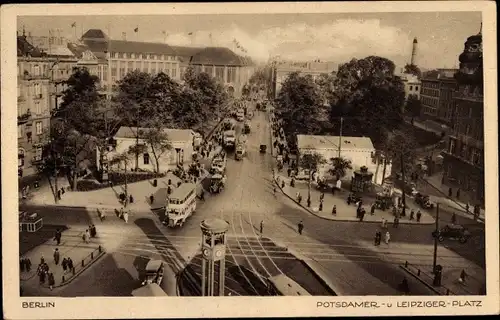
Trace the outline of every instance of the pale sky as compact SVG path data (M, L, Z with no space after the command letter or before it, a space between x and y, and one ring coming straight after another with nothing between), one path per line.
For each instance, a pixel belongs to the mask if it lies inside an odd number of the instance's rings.
M164 42L163 30L167 34L166 43L173 45L200 46L226 46L240 53L231 43L235 38L247 51L252 58L265 62L270 55L278 55L286 59L303 60L319 59L343 64L354 57L361 58L371 55L377 55L391 59L400 67L409 62L413 38L417 36L418 42L417 64L422 68L451 68L458 65L458 55L462 52L466 38L479 32L481 21L481 12L439 12L409 13L400 12L394 13L258 14L247 14L127 16L19 16L17 30L24 28L36 36L48 35L51 28L56 35L59 28L60 35L69 38L80 37L82 33L91 28L101 29L114 39L121 39L124 31L128 40ZM75 30L70 26L73 22L77 23ZM135 27L139 27L139 33L134 32Z

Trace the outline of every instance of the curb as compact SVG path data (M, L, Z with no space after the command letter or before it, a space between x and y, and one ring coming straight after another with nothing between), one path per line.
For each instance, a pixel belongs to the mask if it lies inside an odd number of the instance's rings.
M54 288L57 288L65 286L71 282L75 279L82 273L95 263L95 262L106 254L106 253L107 252L103 251L99 254L83 268L78 271L77 273L67 280L66 280L64 284L61 284L57 286L52 287Z
M316 217L324 220L342 222L355 222L372 223L376 223L380 224L382 222L378 221L359 221L359 219L348 219L350 220L344 219L332 219L319 215L312 210L307 207L303 205L298 203L294 198L286 193L281 187L281 186L276 179L277 178L273 178L273 180L278 187L282 193L295 203L308 212ZM402 224L407 225L428 225L435 224L435 222L415 223L409 223L401 222L400 220L399 224L402 225ZM388 222L388 224L393 224L389 222Z

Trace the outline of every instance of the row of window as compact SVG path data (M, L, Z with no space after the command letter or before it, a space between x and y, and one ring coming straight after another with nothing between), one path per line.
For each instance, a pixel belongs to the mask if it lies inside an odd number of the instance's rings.
M439 89L439 83L437 82L426 82L422 83L422 89L426 88L435 89Z
M120 62L122 61L111 61L111 76L117 78L118 80L123 78L129 71L136 70L153 74L163 72L173 78L177 78L177 64L173 63L154 62L138 61Z
M419 88L419 86L415 86L411 85L409 87L409 91L413 91L413 87L414 88L416 89L414 91L418 92Z
M73 64L54 65L51 71L48 65L53 62L39 63L41 62L31 63L25 62L17 64L17 72L18 76L26 74L37 77L40 76L50 77L54 76L54 79L67 78L72 74L73 70ZM50 71L53 74L49 74Z
M161 60L174 61L176 60L176 56L172 56L160 54L147 54L137 53L139 54L133 53L127 53L113 52L112 54L112 58L119 59L136 59L157 60Z
M482 155L483 151L477 148L470 146L472 147L467 147L467 145L463 144L461 145L459 150L456 150L456 146L457 144L455 140L454 139L450 139L449 146L449 153L452 154L457 155L462 158L476 165L482 165Z
M43 129L43 123L42 121L38 121L36 122L35 123L35 131L36 135L42 135L44 130ZM19 126L17 127L18 131L18 138L23 138L24 126ZM29 143L31 143L31 132L27 132L26 134L28 142Z
M25 93L27 93L30 96L32 96L37 99L41 99L43 96L42 87L41 83L32 83L34 84L29 84L25 86L18 86L17 89L17 94L18 98L23 97ZM26 89L26 92L25 91L25 90L22 89Z
M438 104L438 100L437 99L431 98L425 96L421 96L420 98L422 103L422 105L437 108Z

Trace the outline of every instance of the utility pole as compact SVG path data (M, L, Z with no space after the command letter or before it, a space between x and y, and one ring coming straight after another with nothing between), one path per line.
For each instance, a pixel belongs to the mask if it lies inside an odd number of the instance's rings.
M406 214L406 194L405 190L406 182L405 177L404 162L403 155L402 153L400 157L401 161L401 168L403 184L402 193L402 198L403 208L402 215L405 216Z
M436 209L435 228L434 246L433 259L433 272L435 271L437 263L437 256L438 242L439 222L439 203L436 204Z
M338 153L338 157L340 160L341 156L341 151L342 137L343 121L343 117L341 117L340 120L340 133L339 138Z

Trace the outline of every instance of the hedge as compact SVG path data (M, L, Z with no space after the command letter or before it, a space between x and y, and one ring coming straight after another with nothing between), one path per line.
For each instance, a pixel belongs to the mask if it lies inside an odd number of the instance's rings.
M150 180L155 178L159 178L165 176L165 174L161 174L150 172L141 172L127 173L127 174L119 172L110 172L108 175L108 182L104 183L101 183L96 180L79 180L77 183L77 191L88 191L102 189L110 186L109 182L111 182L114 186L119 185L123 185L125 182L125 175L127 178L127 183L133 183L146 180Z

